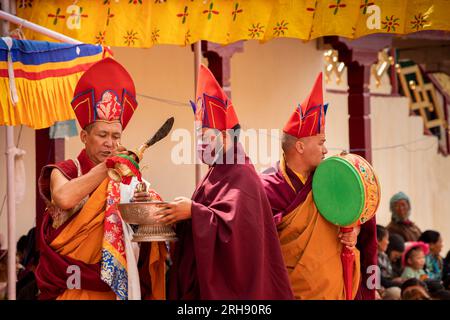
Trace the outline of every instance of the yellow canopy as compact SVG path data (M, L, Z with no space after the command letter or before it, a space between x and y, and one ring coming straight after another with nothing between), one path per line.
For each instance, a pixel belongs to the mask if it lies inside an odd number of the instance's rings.
M308 40L323 36L332 35L355 38L374 33L386 33L405 34L423 30L450 30L450 1L442 0L269 0L126 0L119 1L111 0L84 1L62 0L57 1L35 0L17 1L17 14L21 17L86 43L99 44L113 46L150 47L156 44L188 45L199 40L206 40L222 44L226 44L245 39L269 40L273 38L286 37ZM26 31L26 37L30 39L49 40L33 31Z

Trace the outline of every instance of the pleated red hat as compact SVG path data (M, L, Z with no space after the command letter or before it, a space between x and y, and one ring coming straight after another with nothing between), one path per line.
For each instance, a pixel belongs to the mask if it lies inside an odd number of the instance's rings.
M71 104L80 125L83 129L88 125L96 121L113 122L120 122L124 130L138 105L135 97L136 95L134 83L131 77L124 67L112 58L106 58L94 64L82 75L77 84Z
M314 86L307 99L301 104L299 104L291 116L283 129L284 132L298 138L313 136L325 132L325 117L328 105L323 103L322 78L322 73L320 73L316 79Z
M201 63L196 91L196 103L191 102L194 112L196 121L201 123L203 128L210 128L217 129L221 131L235 127L239 122L232 103L228 98L210 70Z

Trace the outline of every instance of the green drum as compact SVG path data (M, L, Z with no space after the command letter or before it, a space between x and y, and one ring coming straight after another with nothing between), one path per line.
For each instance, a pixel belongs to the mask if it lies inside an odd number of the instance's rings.
M323 161L317 168L315 172L312 185L313 197L315 203L319 211L324 218L330 222L341 227L352 227L362 224L373 217L379 205L380 197L380 188L378 179L369 163L363 158L355 154L342 153L342 154L330 157Z

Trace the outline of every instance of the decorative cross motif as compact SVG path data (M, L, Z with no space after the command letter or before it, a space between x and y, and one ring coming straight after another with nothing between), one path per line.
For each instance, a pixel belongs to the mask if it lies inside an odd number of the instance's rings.
M367 12L367 8L370 7L370 6L376 4L373 2L368 2L371 0L364 0L364 4L363 2L360 6L360 9L364 10L363 11L362 13L365 15Z
M338 12L340 8L342 8L346 7L346 4L340 2L343 0L336 0L336 4L330 5L329 6L330 9L334 9L333 15L334 14L335 16Z
M219 11L213 10L214 3L212 1L209 6L209 9L202 12L203 14L208 13L208 20L210 20L212 16L212 14L218 15L219 13Z
M244 10L239 8L239 3L237 3L236 2L235 7L232 13L233 17L233 21L235 21L238 13L242 13L243 11Z
M186 21L188 14L189 16L188 11L188 6L186 6L184 7L184 11L183 13L179 13L175 16L180 17L182 17L182 23L183 25Z
M53 24L56 25L58 21L59 18L64 19L65 19L65 15L60 15L61 9L59 8L58 7L55 14L48 14L48 17L50 17L54 18Z
M79 12L76 12L76 10L73 10L69 15L69 17L73 17L76 18L76 21L78 24L81 18L86 18L89 16L86 14L82 14L83 8L81 7L79 7Z

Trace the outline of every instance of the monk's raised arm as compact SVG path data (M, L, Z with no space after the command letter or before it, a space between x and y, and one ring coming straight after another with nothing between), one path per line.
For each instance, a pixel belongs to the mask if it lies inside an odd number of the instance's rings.
M107 176L107 168L105 163L100 163L86 174L69 181L58 169L53 169L50 178L50 186L52 201L60 208L64 210L68 210L74 207L85 197L95 190Z

